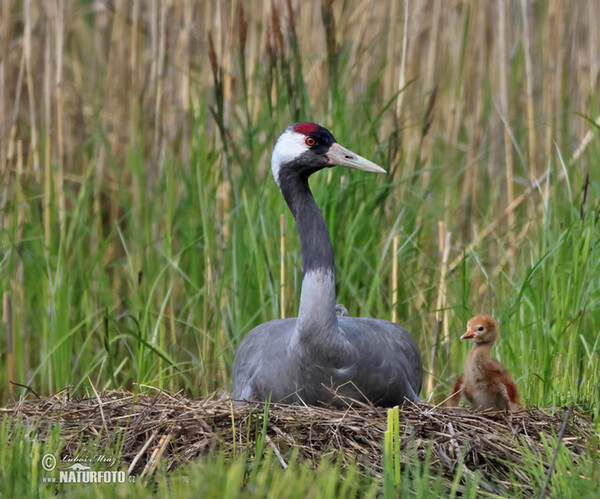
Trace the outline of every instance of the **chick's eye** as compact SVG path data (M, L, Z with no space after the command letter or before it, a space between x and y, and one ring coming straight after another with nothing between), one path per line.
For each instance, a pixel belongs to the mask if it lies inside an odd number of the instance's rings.
M479 326L477 329L478 332L483 332L485 328L483 326Z
M311 137L307 137L305 141L306 144L310 147L315 145L316 143L315 139Z

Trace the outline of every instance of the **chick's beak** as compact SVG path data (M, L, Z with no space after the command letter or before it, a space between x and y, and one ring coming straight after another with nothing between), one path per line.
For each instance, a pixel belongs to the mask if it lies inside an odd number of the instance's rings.
M470 339L474 337L474 335L473 331L469 329L468 331L463 334L460 338L461 340L466 339Z

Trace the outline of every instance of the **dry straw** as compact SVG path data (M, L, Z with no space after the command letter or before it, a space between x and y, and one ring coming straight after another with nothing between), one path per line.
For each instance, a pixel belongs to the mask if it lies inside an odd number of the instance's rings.
M100 395L95 392L90 398L73 400L65 390L53 396L33 401L23 400L0 412L32 429L37 428L43 439L57 423L64 443L61 458L66 459L78 453L80 445L90 441L99 441L99 451L109 455L116 436L123 441L120 467L128 467L129 473L146 475L152 472L161 460L168 472L219 447L234 456L246 451L252 454L257 438L261 438L265 408L261 403L235 402L216 393L204 399L192 400L181 395L161 391L139 394L113 390ZM405 463L417 457L423 459L430 445L432 449L432 465L451 483L461 460L465 476L476 470L482 474L480 485L483 489L503 495L517 477L525 494L534 493L535 487L531 477L520 471L524 463L523 448L528 448L548 469L550 458L545 447L565 424L562 443L575 459L586 451L586 442L593 433L593 426L585 416L575 411L569 419L562 410L529 409L506 416L501 413L483 414L460 408L445 408L424 404L411 404L400 409L400 432L401 460ZM340 458L345 465L355 462L377 476L382 474L382 443L387 424L387 409L349 401L346 410L272 403L268 410L266 443L286 468L289 451L296 449L302 458L317 463L321 457Z

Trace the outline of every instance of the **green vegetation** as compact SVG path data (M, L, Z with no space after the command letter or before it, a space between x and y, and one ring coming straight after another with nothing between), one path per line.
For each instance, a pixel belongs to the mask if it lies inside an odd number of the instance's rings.
M525 13L518 2L411 2L406 32L404 2L249 2L227 4L213 1L116 2L107 10L95 2L75 0L64 10L63 2L3 2L0 41L0 159L3 175L0 197L0 291L4 300L0 341L0 406L27 391L12 380L47 396L68 386L74 394L148 384L199 397L228 386L233 355L243 335L257 324L297 311L300 283L300 250L294 223L270 175L270 150L279 132L292 121L316 121L330 128L339 142L385 167L387 177L334 169L316 174L310 183L331 232L336 260L338 299L354 315L396 318L418 339L427 371L422 396L439 403L447 396L469 348L457 339L471 315L488 312L498 319L501 334L494 354L509 368L526 406L563 406L573 402L600 420L600 165L597 45L599 8L593 1L560 7L538 1ZM392 487L330 462L321 463L318 474L299 461L284 472L269 453L254 463L219 455L152 478L156 494L189 490L216 496L234 492L281 495L374 493ZM10 437L3 425L0 476L7 497L50 495L54 490L40 482L39 458L46 445L21 432ZM594 452L575 470L563 454L557 463L556 496L584 496L590 486L600 490ZM436 482L423 462L403 470L399 485L415 493ZM148 494L147 486L124 484L114 495ZM104 488L80 486L65 493L104 495ZM544 472L532 459L530 472L543 482ZM464 494L475 494L475 477Z

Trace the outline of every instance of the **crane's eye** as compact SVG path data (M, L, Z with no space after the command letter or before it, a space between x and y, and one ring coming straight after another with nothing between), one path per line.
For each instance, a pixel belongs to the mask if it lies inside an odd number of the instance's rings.
M478 332L483 332L485 328L483 327L485 326L479 326L477 329Z
M316 144L316 140L315 139L311 137L307 137L305 141L306 144L310 147L314 146Z

